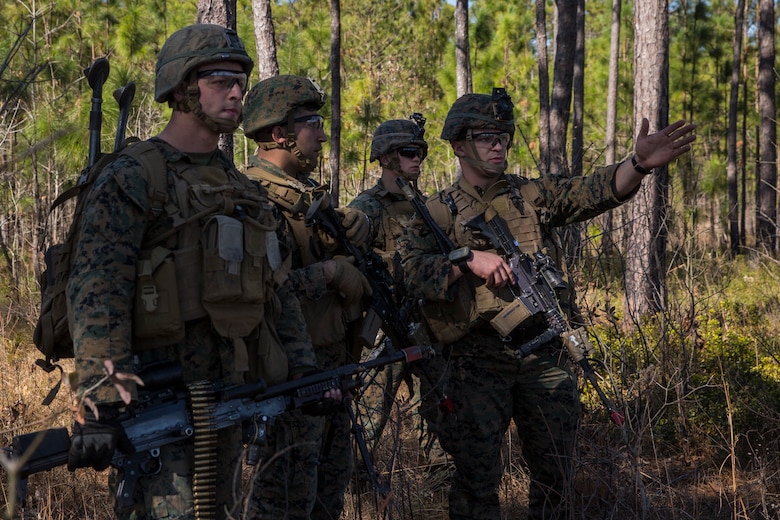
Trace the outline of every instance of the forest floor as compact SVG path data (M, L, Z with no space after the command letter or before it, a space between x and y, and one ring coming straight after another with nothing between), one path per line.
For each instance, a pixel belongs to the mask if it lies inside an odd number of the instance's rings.
M731 472L724 462L697 457L686 459L679 456L647 458L632 455L637 448L628 446L624 440L631 438L631 420L623 428L612 425L600 409L585 415L579 438L577 460L577 477L572 490L572 499L575 506L572 519L616 519L679 520L780 519L780 481L777 464ZM390 493L381 495L371 489L364 469L359 465L346 496L346 508L341 520L355 519L444 520L448 518L448 476L454 469L451 461L429 464L411 427L413 414L405 402L400 400L401 428L392 419L374 453L374 463L382 482L389 485ZM99 520L113 518L107 487L107 473L80 468L74 474L59 466L53 470L36 474L29 478L26 501L15 518L44 520L55 519L86 519ZM6 447L14 433L40 429L51 423L51 417L38 405L54 376L42 377L40 370L28 368L30 359L0 363L3 379L0 435ZM503 452L504 476L499 490L503 519L526 519L528 479L522 463L522 452L512 426L507 434ZM2 502L7 504L10 492L6 473L2 472ZM64 397L58 397L51 409L64 407ZM53 421L60 424L68 414L63 412Z

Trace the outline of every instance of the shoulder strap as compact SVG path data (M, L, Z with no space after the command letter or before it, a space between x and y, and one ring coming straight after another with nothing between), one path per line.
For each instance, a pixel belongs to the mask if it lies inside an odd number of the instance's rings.
M306 212L311 202L311 196L309 192L315 187L307 186L291 177L283 178L268 171L263 168L255 166L251 166L245 171L248 177L258 179L268 192L268 197L272 202L281 206L293 214L298 214Z
M451 191L451 187L443 190L435 196L429 198L426 202L426 206L433 219L444 232L449 235L452 228L453 216L452 210L446 201L450 197Z
M507 179L511 187L518 190L525 201L537 207L538 207L541 201L541 193L537 185L529 179L515 175L508 175Z
M165 160L158 148L149 140L129 143L119 154L129 155L138 161L143 167L143 173L149 187L148 193L151 203L152 210L156 213L162 211L167 193L167 169ZM50 207L50 213L63 203L73 197L78 195L93 183L96 176L92 176L82 183L73 186L62 193L53 201ZM94 164L90 171L101 172L105 166L114 161L119 156L114 154L106 154Z
M141 164L143 174L148 186L148 194L151 212L156 215L162 213L167 197L167 163L160 150L153 142L147 140L131 144L119 153L132 157Z

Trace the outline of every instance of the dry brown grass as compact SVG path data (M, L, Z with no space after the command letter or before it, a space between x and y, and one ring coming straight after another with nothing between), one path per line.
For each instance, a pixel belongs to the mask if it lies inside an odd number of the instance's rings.
M776 439L767 439L760 458L755 456L732 471L728 460L718 459L714 453L696 453L686 458L678 453L664 454L638 420L632 417L623 431L609 423L601 409L587 407L580 435L576 463L578 469L571 499L576 505L573 520L619 519L668 520L767 520L780 518L780 465ZM406 404L399 406L375 452L376 469L393 490L389 498L376 496L364 479L356 478L346 497L346 509L342 519L374 519L443 520L447 518L447 473L452 467L432 468L422 455L412 424L411 407ZM16 335L7 328L0 331L4 340L0 354L0 442L7 447L13 435L67 423L65 390L49 408L39 405L56 377L34 368L35 350L22 342L11 340ZM55 519L107 519L113 517L106 485L107 474L85 469L72 473L61 467L51 471L30 476L26 505L19 511L18 518L46 520ZM523 467L521 450L511 430L507 435L504 452L505 472L499 491L502 503L502 519L522 519L526 517L528 479ZM2 505L8 502L7 474L1 471Z
M621 438L620 430L606 421L601 413L596 417L587 417L580 437L573 501L577 505L574 518L586 520L603 519L705 519L710 520L779 518L780 500L776 485L776 474L767 471L741 471L735 484L730 473L707 460L683 460L677 457L634 460ZM377 496L363 479L355 479L346 497L346 509L342 519L403 519L446 520L447 516L447 473L451 468L431 468L422 456L416 437L409 428L410 416L406 411L399 431L396 421L391 421L375 453L377 469L385 482L389 482L392 492L389 499ZM107 519L113 517L106 485L107 472L99 473L85 469L72 473L61 467L51 471L34 475L29 478L27 502L18 517L28 519ZM21 374L21 366L29 367L26 361L11 365L14 369L4 370L2 393L3 443L8 446L12 434L30 429L39 429L51 419L46 409L39 406L40 398L49 388L38 383L24 390L22 381L43 379L39 372ZM502 502L502 517L508 519L525 519L527 505L526 496L528 481L522 463L521 450L510 431L507 436L504 456L506 471L499 490ZM7 502L6 476L3 474L3 502Z

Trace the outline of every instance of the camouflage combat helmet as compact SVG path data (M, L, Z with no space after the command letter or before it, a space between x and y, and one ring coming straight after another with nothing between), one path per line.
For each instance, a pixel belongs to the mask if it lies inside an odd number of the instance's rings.
M171 94L180 84L189 79L191 72L206 64L223 61L234 61L239 62L248 77L254 65L236 31L218 25L206 24L195 24L176 31L167 39L158 56L156 65L155 100L160 103L169 100Z
M378 160L380 156L401 147L411 145L420 147L423 153L421 160L427 156L428 149L428 145L424 138L424 128L425 120L421 114L415 113L406 120L390 120L381 124L374 132L371 147L371 151L369 160L372 162Z
M509 133L512 139L515 130L513 114L513 105L509 96L503 88L494 88L492 95L468 93L462 96L455 101L449 111L442 130L441 138L450 141L464 138L467 130L472 129L496 129L500 131Z
M324 107L326 95L324 91L313 79L294 75L278 75L262 81L251 89L245 101L244 120L244 132L247 137L254 139L258 131L277 125L287 125L288 134L293 134L294 118L293 111L300 107L308 107L316 111Z

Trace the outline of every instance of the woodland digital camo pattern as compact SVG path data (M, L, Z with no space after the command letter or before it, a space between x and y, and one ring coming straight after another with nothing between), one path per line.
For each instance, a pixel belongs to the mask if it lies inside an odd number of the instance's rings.
M394 289L399 307L405 307L404 296L403 271L398 263L396 252L398 238L414 217L414 208L406 196L388 191L380 177L375 186L360 193L348 206L363 211L368 217L371 223L371 244L384 259L396 284ZM405 377L405 371L410 370L417 379L413 382L415 398L420 400L419 415L423 417L425 426L419 421L419 417L415 414L415 428L420 430L421 438L435 436L436 428L438 397L432 386L439 383L444 373L444 365L436 358L420 360L408 366L401 364L388 366L376 379L379 385L385 389L382 395L378 397L366 392L361 399L368 411L367 438L373 433L373 426L380 426L383 418L374 417L377 413L389 416L400 383ZM405 305L412 310L416 316L416 305ZM416 124L410 121L400 121L406 123ZM415 321L419 321L419 317L415 317Z
M565 495L572 482L574 471L571 458L581 411L576 384L555 341L520 361L514 356L514 348L529 338L515 338L515 343L506 343L488 323L478 318L472 322L462 324L468 331L467 335L444 347L445 355L452 363L447 389L454 405L454 414L440 417L439 434L441 444L455 460L456 471L452 478L449 500L450 518L454 520L478 520L500 518L498 487L503 471L500 455L502 440L511 420L515 421L532 482L529 493L529 519L567 518ZM543 176L532 180L539 193L537 200L515 200L501 204L513 215L501 214L507 219L515 218L519 207L524 208L526 227L537 228L533 236L545 236L553 228L593 217L624 202L615 198L613 188L616 165L598 170L588 177ZM399 237L399 248L403 261L406 287L412 296L432 301L454 301L459 285L477 281L473 274L467 274L450 287L446 279L452 267L446 256L441 253L431 233L419 218ZM518 196L509 189L515 182L503 182L501 176L484 196L461 177L455 184L429 199L427 205L437 222L457 245L495 252L491 243L476 233L463 232L465 221L475 216L452 215L451 210L443 201L444 192L475 199L475 205ZM514 129L512 122L492 120L492 97L484 95L466 95L453 105L442 133L444 139L461 139L468 128L493 129L509 132Z
M274 453L281 453L258 475L254 486L251 507L252 517L263 520L292 519L318 519L339 518L344 505L344 495L353 471L352 456L351 424L346 411L339 411L322 418L293 413L285 414L277 420L282 422L282 428L275 428L274 440L264 454L270 459ZM292 255L292 264L288 279L289 288L300 300L307 325L311 333L320 370L334 369L349 362L345 310L337 293L328 287L324 276L322 263L340 252L324 245L317 230L305 224L305 216L315 190L321 189L294 179L269 161L253 156L247 173L249 177L260 181L268 189L270 201L275 204L285 227L286 244ZM333 442L325 446L324 429Z
M248 77L253 67L253 62L236 32L218 25L206 24L195 24L176 31L166 41L159 53L156 65L155 102L166 102L173 90L189 78L191 72L203 65L224 61L234 61L240 63Z
M403 194L389 192L384 185L382 179L378 179L377 184L373 187L363 191L349 203L348 207L358 209L366 214L371 224L370 231L371 245L381 253L387 252L391 254L395 252L396 239L414 216L414 207Z
M419 146L424 151L421 160L424 160L428 152L428 145L424 138L424 131L414 120L408 119L406 120L390 120L383 123L378 126L373 135L370 156L369 160L372 162L378 160L380 156L398 148L405 146Z
M294 75L278 75L260 82L251 89L245 100L244 119L244 132L247 137L254 139L258 131L277 125L286 124L291 129L290 118L293 111L300 107L309 107L316 112L324 106L326 97L324 90L312 79Z
M184 382L207 380L236 384L244 383L245 374L234 370L232 343L215 333L208 317L186 322L185 338L177 344L138 352L132 343L133 333L132 311L136 277L136 260L142 245L146 240L172 228L171 218L163 217L148 221L148 189L138 163L128 156L122 156L105 168L89 192L68 290L69 306L77 311L71 313L76 369L80 377L80 390L84 392L95 385L103 376L102 360L111 358L118 372L136 372L142 367L161 361L177 361L182 365ZM179 504L191 508L192 447L187 443L162 449L163 470L161 474L139 479L139 511L146 509L150 514L168 509L172 514ZM276 329L286 351L290 366L309 371L316 363L297 300L287 292L288 288L276 286L277 296L283 308L265 314L267 319L277 316ZM220 476L217 491L220 504L232 504L233 462L240 457L239 428L221 430L218 435ZM208 166L244 179L247 186L260 193L234 166L222 152L215 151ZM113 385L104 383L88 393L96 402L115 403L121 401ZM182 154L158 139L153 139L169 165L185 160ZM163 244L174 250L179 246L175 234ZM175 199L172 181L173 172L169 168L169 198ZM259 345L247 340L251 352ZM132 382L125 383L133 389Z
M464 139L467 129L491 129L503 132L508 132L513 137L515 131L514 120L511 115L511 105L502 108L510 110L510 112L503 113L499 108L491 95L470 93L462 96L455 101L448 112L441 134L441 139L448 140Z
M566 365L566 359L551 350L542 350L519 361L501 339L489 330L478 330L451 345L458 351L473 351L466 355L452 355L450 372L447 381L448 396L452 399L454 413L440 416L439 437L442 447L454 458L456 470L451 480L449 507L451 520L493 520L501 517L497 489L504 470L500 452L506 430L514 418L522 448L522 456L531 478L529 493L529 520L568 518L563 498L573 482L574 471L572 461L576 433L581 413L576 381ZM478 352L472 350L476 344L481 346Z

